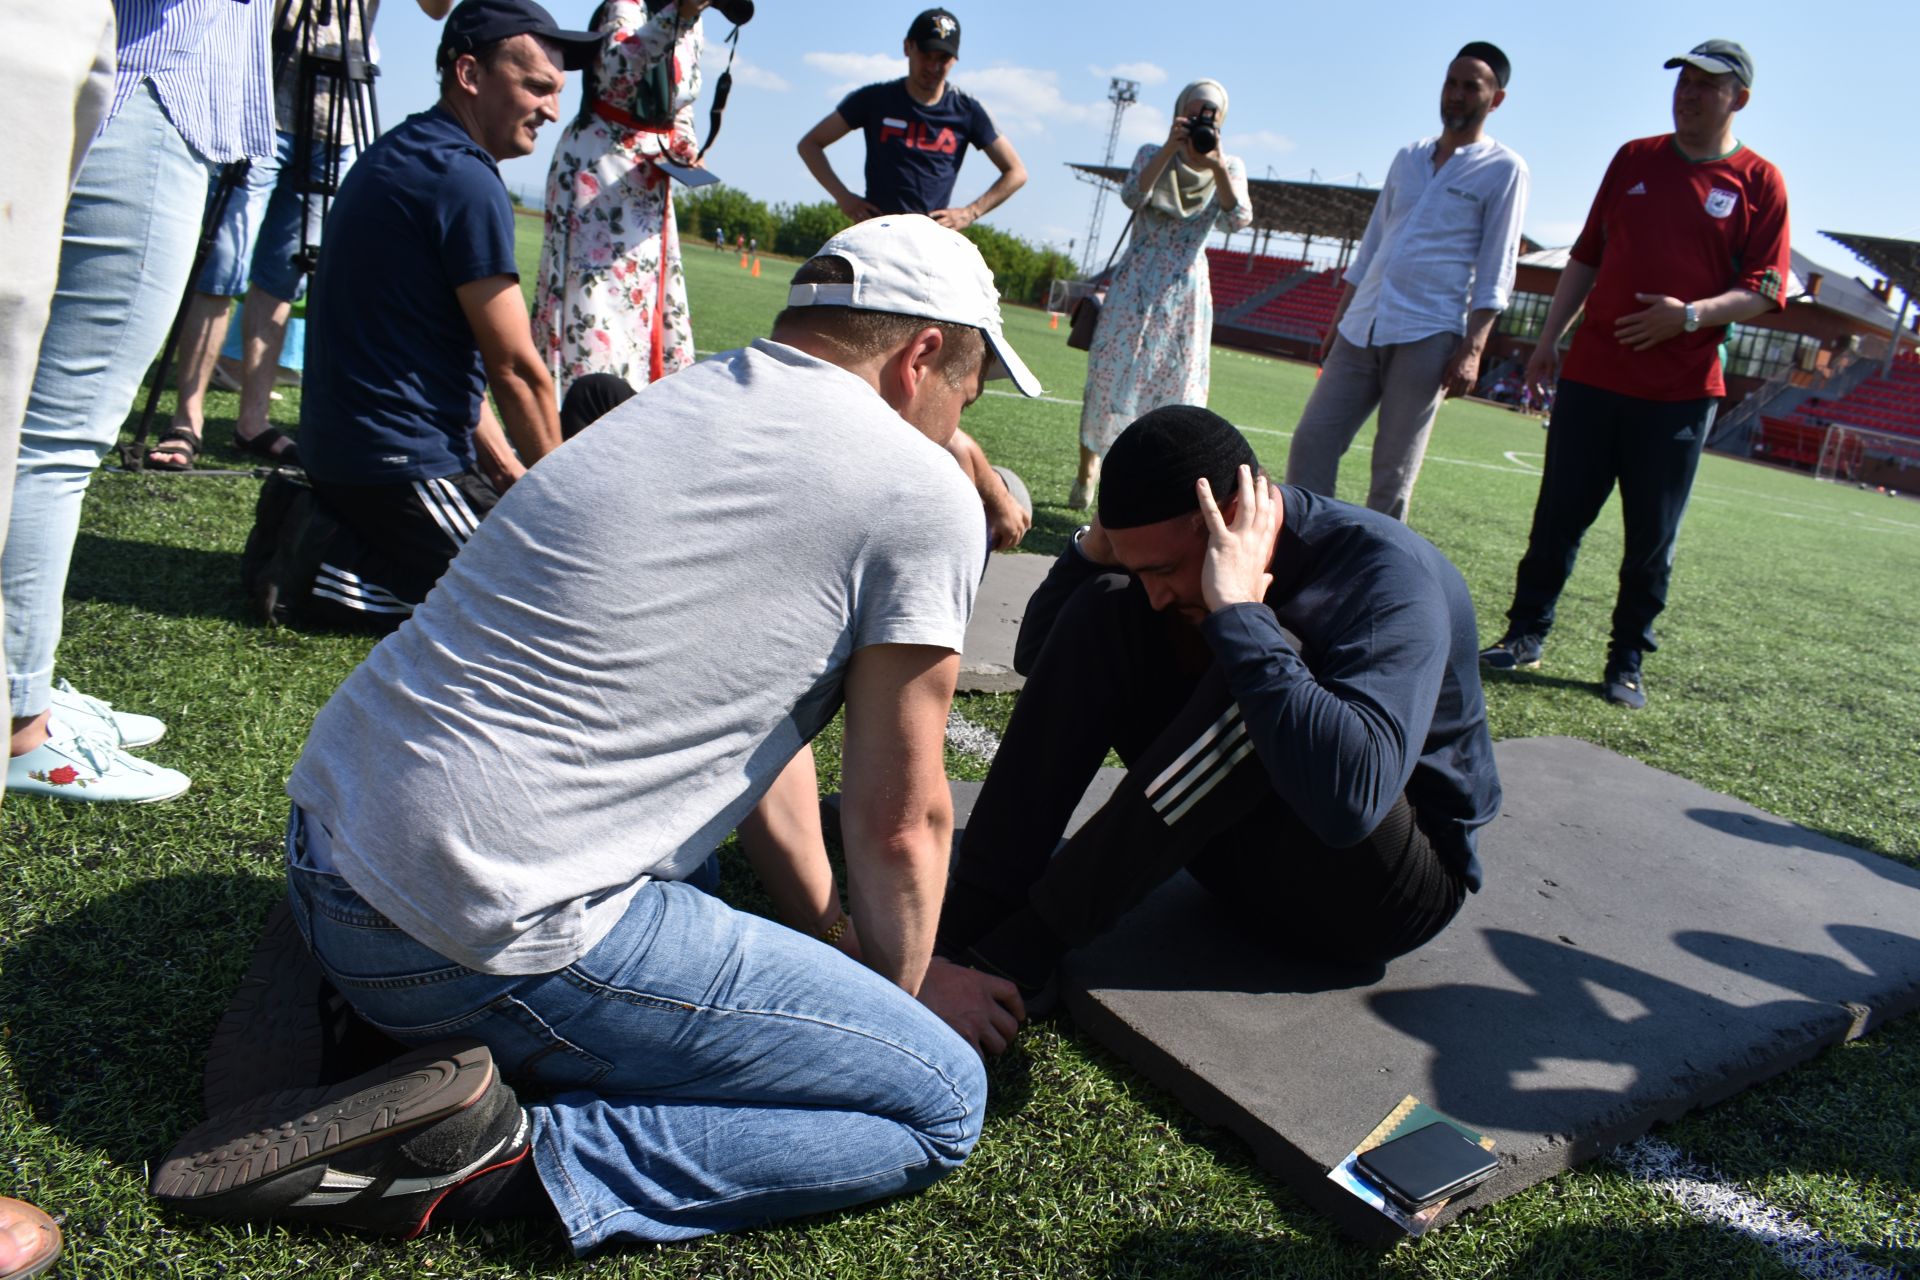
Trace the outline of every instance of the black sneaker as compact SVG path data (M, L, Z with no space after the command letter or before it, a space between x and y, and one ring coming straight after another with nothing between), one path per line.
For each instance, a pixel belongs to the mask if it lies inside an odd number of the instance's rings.
M172 1208L209 1217L234 1220L291 1219L412 1238L425 1229L435 1207L459 1184L522 1157L529 1141L530 1125L511 1088L500 1080L486 1046L464 1038L429 1045L341 1085L264 1095L209 1120L184 1136L160 1166L151 1186L154 1196Z
M1642 709L1647 701L1642 678L1639 652L1630 650L1616 650L1610 652L1603 678L1605 696L1609 702L1631 709Z
M1479 658L1481 665L1495 670L1530 669L1541 666L1544 638L1535 634L1510 632L1493 645L1480 651Z

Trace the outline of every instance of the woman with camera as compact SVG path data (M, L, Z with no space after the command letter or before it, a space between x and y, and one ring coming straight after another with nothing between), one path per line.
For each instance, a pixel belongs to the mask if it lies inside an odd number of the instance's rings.
M701 87L702 15L710 0L602 0L589 26L608 35L594 64L584 72L581 110L559 137L547 182L544 238L534 298L533 334L562 398L579 375L612 373L638 388L693 363L694 351L678 235L673 216L670 177L655 162L663 158L691 165L697 156L693 109Z
M1169 404L1206 405L1210 372L1209 351L1213 314L1204 242L1216 227L1233 232L1251 225L1252 213L1242 160L1222 152L1219 127L1227 115L1228 94L1217 81L1202 78L1182 90L1166 143L1142 146L1121 189L1122 201L1134 211L1129 248L1114 271L1091 343L1080 431L1080 464L1068 506L1084 509L1092 499L1101 460L1119 432L1145 412Z

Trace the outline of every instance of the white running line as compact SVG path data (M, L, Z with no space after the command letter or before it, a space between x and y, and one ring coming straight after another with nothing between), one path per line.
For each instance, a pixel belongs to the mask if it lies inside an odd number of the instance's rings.
M1787 1266L1810 1280L1897 1280L1896 1274L1861 1258L1792 1215L1718 1179L1710 1169L1696 1163L1674 1147L1649 1137L1613 1150L1610 1157L1634 1177L1668 1194L1696 1218L1739 1234L1769 1249Z
M957 711L950 710L946 728L946 742L955 752L987 762L991 762L999 750L1000 740L991 730L967 720Z

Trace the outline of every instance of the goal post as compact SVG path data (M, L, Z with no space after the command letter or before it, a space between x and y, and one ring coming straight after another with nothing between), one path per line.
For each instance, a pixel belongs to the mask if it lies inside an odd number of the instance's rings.
M1826 426L1814 473L1817 479L1839 482L1855 482L1875 463L1889 464L1894 468L1920 468L1920 436L1861 427L1851 424L1833 423Z

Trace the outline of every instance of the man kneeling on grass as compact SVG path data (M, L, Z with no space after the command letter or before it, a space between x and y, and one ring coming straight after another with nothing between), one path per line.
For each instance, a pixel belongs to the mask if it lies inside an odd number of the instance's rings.
M289 902L323 972L369 1022L420 1049L380 1070L317 1093L268 1095L184 1137L156 1174L154 1194L177 1208L228 1219L279 1217L412 1235L437 1219L556 1214L579 1253L613 1240L669 1241L838 1208L924 1187L960 1165L979 1135L986 1088L978 1048L1003 1048L1021 1013L1016 993L931 956L952 832L942 739L980 569L980 503L942 446L988 377L1010 376L1027 395L1039 387L1003 338L993 276L968 240L920 215L870 220L836 236L798 273L772 336L649 386L516 482L420 608L353 673L322 711L290 780ZM811 741L844 702L843 831L852 918L843 909L821 834ZM717 844L736 827L785 926L734 910L699 887ZM505 1080L540 1088L544 1101L523 1105Z
M1431 940L1481 882L1474 833L1496 815L1500 795L1478 675L1474 612L1464 579L1437 549L1394 519L1292 487L1269 484L1239 431L1206 409L1176 405L1146 414L1120 435L1107 458L1095 523L1080 532L1029 603L1016 649L1016 669L1029 676L966 831L939 931L942 951L971 965L988 991L994 974L1015 981L1029 997L1045 989L1062 954L1099 934L1182 866L1236 909L1280 950L1306 958L1377 964ZM1068 818L1110 748L1129 766L1117 794L1056 854Z

